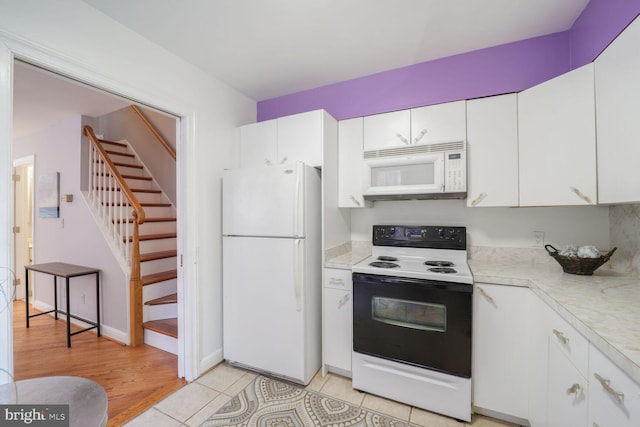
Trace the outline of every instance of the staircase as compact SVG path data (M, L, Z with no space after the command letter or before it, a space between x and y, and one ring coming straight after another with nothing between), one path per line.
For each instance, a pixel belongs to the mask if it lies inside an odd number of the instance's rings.
M97 138L89 126L84 131L93 144L90 159L90 183L88 197L96 215L106 228L113 247L117 249L123 263L131 268L130 286L131 290L131 345L134 346L141 342L177 354L178 347L177 342L177 241L175 208L146 169L127 141L114 142ZM143 338L139 336L137 323L141 323ZM135 295L141 285L141 298ZM125 185L118 185L121 179Z

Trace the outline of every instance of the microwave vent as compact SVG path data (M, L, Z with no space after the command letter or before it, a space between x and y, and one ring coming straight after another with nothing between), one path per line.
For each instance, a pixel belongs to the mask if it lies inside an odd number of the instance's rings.
M364 151L363 156L364 159L370 159L403 156L430 153L434 152L455 151L466 150L466 145L465 141L457 141L455 142L440 143L432 144L410 145L377 150Z

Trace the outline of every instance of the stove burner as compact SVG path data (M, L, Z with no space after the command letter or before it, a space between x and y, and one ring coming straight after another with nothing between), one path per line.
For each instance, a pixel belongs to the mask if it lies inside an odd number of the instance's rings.
M428 260L430 261L425 261L424 264L428 266L445 267L450 267L454 266L454 263L450 261L434 261Z
M448 274L451 273L456 273L458 272L454 269L449 267L433 267L435 268L430 268L427 270L432 272L439 273Z
M390 256L379 256L378 255L377 260L382 261L398 261L398 258Z
M380 262L376 261L370 263L369 266L381 268L395 268L399 267L399 265L391 262Z

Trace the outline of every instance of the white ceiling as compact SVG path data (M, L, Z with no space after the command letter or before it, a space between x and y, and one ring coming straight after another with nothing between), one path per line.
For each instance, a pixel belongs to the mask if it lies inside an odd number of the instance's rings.
M258 101L434 59L569 29L589 0L225 0L83 0L123 24Z
M569 29L589 0L217 0L82 0L133 30L204 70L257 101L271 98L438 58ZM99 116L126 106L129 102L27 65L16 62L14 89L14 138L45 128L75 114Z

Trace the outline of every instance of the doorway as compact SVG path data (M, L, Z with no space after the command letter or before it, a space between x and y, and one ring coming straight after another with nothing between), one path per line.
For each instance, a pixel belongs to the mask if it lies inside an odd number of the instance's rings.
M30 136L44 130L54 128L57 123L64 122L70 117L102 117L120 109L126 108L132 104L132 100L119 96L19 60L14 60L13 135L14 155L24 155L24 151L15 145ZM12 248L16 274L20 273L21 288L15 298L22 298L26 295L24 273L24 265L33 261L38 252L38 243L35 234L42 240L43 234L38 232L39 218L31 218L31 247L26 240L26 246L31 248L31 254L24 255L24 241L21 236L14 235L15 244ZM178 148L180 133L180 119L169 113L149 107L144 108L174 120L173 135L174 148ZM14 201L16 226L22 230L22 226L18 226L19 205L27 203L17 199ZM111 337L118 341L123 341L124 334L117 335L121 331L128 331L124 328L114 328L116 335ZM64 226L64 219L55 222L55 228L70 228L70 221ZM76 194L74 206L84 206L80 194ZM46 159L36 153L35 157L39 158L38 167L42 169ZM180 357L179 353L175 376L180 376ZM179 188L176 184L178 174L174 174L174 192L178 192ZM20 187L16 187L14 197L20 197L21 191ZM32 176L40 173L35 168L32 160ZM49 220L49 229L53 229L54 222ZM27 210L34 211L34 201ZM65 202L61 207L73 207ZM32 201L34 191L30 194ZM177 280L181 280L180 274Z
M13 165L14 168L12 177L14 189L13 193L14 211L13 241L14 259L13 271L16 276L14 290L14 299L19 300L24 299L26 295L25 282L25 266L32 264L33 260L32 252L33 234L33 182L34 156L27 156L14 160Z

